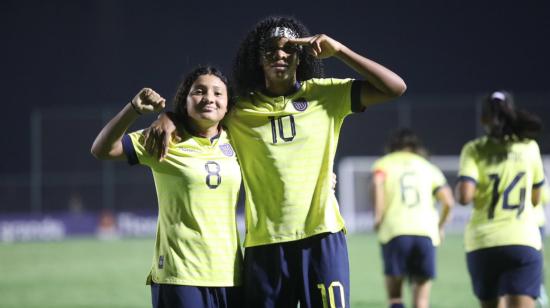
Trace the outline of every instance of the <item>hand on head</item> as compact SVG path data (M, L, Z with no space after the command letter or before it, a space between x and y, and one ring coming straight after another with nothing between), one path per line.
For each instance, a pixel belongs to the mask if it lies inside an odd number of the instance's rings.
M288 38L288 43L305 46L307 51L315 57L321 59L328 58L333 56L341 50L342 44L335 40L324 34L319 34L314 36L299 38Z

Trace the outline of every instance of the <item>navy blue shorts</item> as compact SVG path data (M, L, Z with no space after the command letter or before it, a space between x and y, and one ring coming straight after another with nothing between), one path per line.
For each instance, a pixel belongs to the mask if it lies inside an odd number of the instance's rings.
M242 307L242 287L204 287L162 284L155 284L151 284L152 306L154 308L238 308Z
M290 242L250 247L245 249L244 268L244 307L257 308L296 307L299 301L301 308L324 307L350 307L349 297L350 291L348 253L345 235L342 231L337 233L324 233L304 239Z
M406 235L396 237L392 239L387 243L382 246L382 252L384 263L384 273L388 276L395 276L400 277L407 276L411 278L424 278L433 279L436 273L435 268L436 249L433 245L431 238L424 236L412 236Z
M477 250L467 253L467 263L475 295L481 300L492 300L504 295L526 295L536 298L539 296L542 276L542 256L540 251L528 246L512 245L506 246L493 247Z

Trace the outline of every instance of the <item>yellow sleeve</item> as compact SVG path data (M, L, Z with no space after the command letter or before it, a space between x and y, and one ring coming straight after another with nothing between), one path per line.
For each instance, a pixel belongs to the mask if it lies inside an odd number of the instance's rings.
M382 168L382 159L377 159L373 164L371 168L371 172L376 172L377 170L381 170Z
M463 148L461 152L460 159L459 176L459 180L469 180L474 182L477 184L479 177L479 171L478 166L476 162L476 155L474 147L472 143L467 143Z
M331 113L341 118L345 117L353 112L358 112L362 111L360 103L360 83L352 79L325 78L321 79L314 79L310 82L317 88L316 92L320 95L322 95L328 99L320 100Z
M144 145L144 141L143 130L139 130L123 136L122 140L124 152L126 154L128 163L131 165L139 164L149 166L156 162L149 153L145 149Z

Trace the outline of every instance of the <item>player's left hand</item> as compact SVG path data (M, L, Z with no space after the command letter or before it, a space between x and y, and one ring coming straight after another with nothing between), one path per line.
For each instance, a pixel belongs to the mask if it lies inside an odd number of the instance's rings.
M300 38L292 39L288 39L288 43L304 46L308 52L317 58L322 59L328 58L333 56L340 51L343 45L337 41L324 34L319 34L309 37Z

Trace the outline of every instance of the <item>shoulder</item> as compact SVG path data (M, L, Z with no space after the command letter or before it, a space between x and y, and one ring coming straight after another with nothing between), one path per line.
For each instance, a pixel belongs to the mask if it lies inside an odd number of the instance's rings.
M462 149L462 153L464 154L468 154L472 155L476 153L482 152L485 147L486 147L488 138L484 136L470 141L465 144Z
M436 165L429 161L427 161L429 167L432 172L432 174L435 174L437 176L444 176L443 171Z
M351 84L354 80L355 79L348 78L344 79L336 78L311 78L313 79L305 80L304 85L308 88L322 88L326 87L343 86L348 84L352 85Z
M528 146L531 150L532 151L538 154L540 154L540 149L538 143L534 140L529 140L527 143Z
M392 157L392 153L385 155L375 160L373 164L373 169L377 169L382 168L386 165L388 161L391 161Z
M144 129L140 129L126 134L129 138L129 140L133 143L142 144L144 141L144 133L143 135Z

